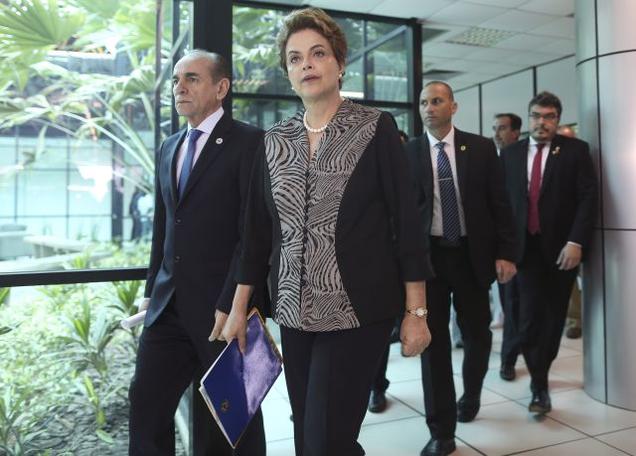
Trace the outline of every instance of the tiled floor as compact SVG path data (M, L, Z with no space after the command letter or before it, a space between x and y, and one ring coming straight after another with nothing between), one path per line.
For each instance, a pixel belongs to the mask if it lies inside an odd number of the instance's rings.
M453 456L484 455L580 456L603 456L636 455L636 413L604 405L590 398L582 389L582 341L563 339L561 350L551 372L551 394L554 410L542 419L536 419L527 412L529 376L521 358L517 365L518 378L512 382L501 381L498 374L501 330L495 330L490 366L485 382L480 413L472 423L458 425L456 436L457 450ZM401 358L398 344L393 344L388 368L388 377L391 382L388 392L389 408L382 414L367 413L359 440L368 456L417 456L429 437L425 421L420 377L419 358ZM264 403L265 422L268 444L268 456L293 456L293 429L289 417L291 412L282 375ZM458 373L463 354L461 350L453 350L454 371ZM455 383L459 397L461 393L461 378L456 375Z

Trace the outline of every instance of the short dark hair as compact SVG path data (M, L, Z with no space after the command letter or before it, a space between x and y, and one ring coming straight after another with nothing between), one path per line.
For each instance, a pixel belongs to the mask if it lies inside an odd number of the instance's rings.
M552 107L556 109L558 117L560 118L562 111L562 105L560 99L554 94L550 92L546 91L542 91L533 97L530 101L528 107L528 113L533 105L537 105L543 107Z
M297 32L309 29L314 30L325 38L330 45L337 61L343 69L343 76L347 51L347 44L346 37L342 29L334 19L321 9L312 7L293 11L283 19L282 25L277 37L277 42L279 50L279 62L282 70L287 75L287 69L286 46L290 36Z
M437 80L427 82L424 86L424 88L435 84L444 86L447 90L449 94L451 102L452 101L454 101L454 94L453 90L449 84L445 82Z
M185 57L203 58L208 61L212 80L216 83L221 79L225 78L231 81L232 76L229 64L226 58L219 54L214 52L210 52L202 49L193 49L185 54Z
M521 130L522 122L522 118L517 115L513 113L499 113L494 116L496 119L505 117L509 118L512 131L513 130Z

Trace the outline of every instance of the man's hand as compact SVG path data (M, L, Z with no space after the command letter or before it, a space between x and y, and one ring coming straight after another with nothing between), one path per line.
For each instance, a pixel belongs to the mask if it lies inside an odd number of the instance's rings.
M402 345L402 354L405 356L416 356L422 353L431 342L431 335L427 325L426 319L405 313L401 326L400 337Z
M509 281L514 277L517 272L516 265L509 261L502 259L497 259L495 263L496 268L497 280L500 283L505 283Z
M210 342L218 339L222 341L222 331L228 318L228 314L225 313L219 310L216 310L215 315L215 323L211 333L208 339Z
M150 304L150 298L143 298L142 302L141 303L138 308L139 312L143 311L148 309Z
M573 269L579 265L581 261L582 255L582 249L579 245L568 242L563 248L560 253L557 259L556 263L559 267L560 270L569 270Z

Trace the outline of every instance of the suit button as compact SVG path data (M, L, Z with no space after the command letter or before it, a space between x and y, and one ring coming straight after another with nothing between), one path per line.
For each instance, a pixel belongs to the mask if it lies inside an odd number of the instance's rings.
M175 220L176 225L177 224L181 224L182 220L178 218Z
M179 262L181 259L182 258L178 255L176 255L175 258L175 262Z

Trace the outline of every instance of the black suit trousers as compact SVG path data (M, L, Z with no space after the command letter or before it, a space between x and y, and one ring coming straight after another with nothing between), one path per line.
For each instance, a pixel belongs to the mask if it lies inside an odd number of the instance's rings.
M393 318L354 329L328 332L308 332L281 326L281 338L285 367L284 371L293 415L295 452L296 456L361 456L366 454L357 440L365 414L374 377L380 364L380 359L387 345L394 322Z
M499 284L500 298L504 314L503 338L501 350L501 365L515 366L518 356L521 351L521 343L518 326L519 318L519 303L520 295L518 277L514 276L510 281L504 284Z
M462 370L464 389L466 397L479 399L485 375L487 371L492 339L492 334L489 327L491 319L489 304L489 289L478 282L472 268L467 241L462 240L460 247L444 247L439 245L438 238L432 238L431 257L436 277L426 283L428 313L428 324L432 338L431 343L421 356L422 377L427 423L432 437L445 439L454 437L457 416L456 405L456 397L453 379L449 325L451 298L457 314L458 322L464 343L464 356Z
M531 391L547 390L548 386L548 372L553 361L557 356L565 323L569 299L578 268L567 271L559 270L556 264L545 258L541 244L541 235L527 235L523 260L519 263L518 276L520 291L518 322L523 354L531 376Z
M205 333L198 334L187 330L174 296L153 325L144 328L140 340L134 377L130 387L129 454L136 456L160 456L175 455L175 428L174 417L180 398L189 385L194 381L197 387L201 376L225 347L225 342L209 342ZM265 456L265 439L260 409L234 452L209 413L198 413L201 418L196 424L201 427L194 429L194 454L200 456ZM197 390L193 395L195 413L203 407L195 402L204 403Z

